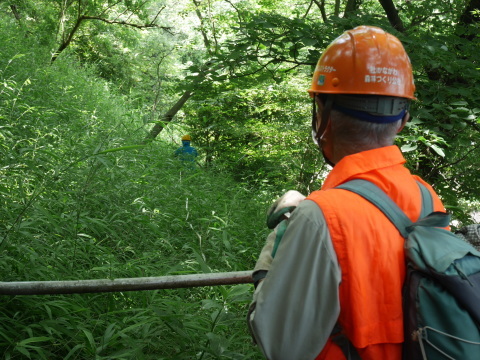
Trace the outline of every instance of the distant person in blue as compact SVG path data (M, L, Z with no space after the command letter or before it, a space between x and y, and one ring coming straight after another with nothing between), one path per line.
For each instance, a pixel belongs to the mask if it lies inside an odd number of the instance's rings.
M184 162L185 165L188 165L194 167L196 158L198 156L198 152L197 151L194 147L190 146L191 139L191 135L184 135L181 140L182 140L182 144L183 146L177 149L174 154L179 159Z

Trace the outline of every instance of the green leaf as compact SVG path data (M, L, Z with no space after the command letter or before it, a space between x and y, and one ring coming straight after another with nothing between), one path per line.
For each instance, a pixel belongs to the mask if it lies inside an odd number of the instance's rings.
M414 144L407 144L402 146L401 148L402 152L408 152L416 150L418 146L417 145L417 144L412 143Z
M450 103L450 105L455 106L466 106L469 104L465 101L455 101L457 102Z
M71 358L77 351L85 347L84 344L77 344L76 346L71 349L64 359L65 360L67 360Z
M302 40L305 45L308 46L314 46L318 44L318 40L314 38L303 38Z
M22 347L16 347L15 349L21 353L26 356L30 359L31 358L30 353L28 350Z
M127 150L131 150L136 149L143 148L147 145L131 145L129 146L125 146L117 148L109 149L99 152L98 152L93 155L98 155L108 153L122 151Z
M444 153L443 149L438 146L434 144L433 143L430 147L439 155L442 157L445 157L445 153Z
M204 300L202 300L202 308L206 310L212 309L220 309L224 306L222 304L214 300L206 299Z
M454 125L452 124L443 123L439 125L441 126L441 127L447 130L452 130L454 127Z
M92 334L89 330L85 329L82 329L82 330L86 337L89 343L90 347L92 351L96 351L96 344L94 338Z
M227 348L228 346L228 342L227 340L224 336L218 335L210 332L206 334L206 335L210 342L210 348L214 355L218 356L217 357L222 355Z
M21 341L16 345L19 346L24 346L31 343L39 342L43 342L52 340L52 338L48 337L30 337L32 338L25 339Z
M251 297L251 292L252 286L249 284L241 284L233 287L231 289L228 293L227 301L230 303L231 302L248 301Z

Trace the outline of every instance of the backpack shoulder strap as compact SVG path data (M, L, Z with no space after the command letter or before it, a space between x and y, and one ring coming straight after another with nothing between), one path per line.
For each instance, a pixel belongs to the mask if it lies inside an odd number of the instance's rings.
M419 187L421 192L422 200L422 206L420 218L421 219L432 213L434 210L433 202L433 198L430 192L423 184L418 181L417 180L417 184Z
M335 188L338 189L344 189L355 193L361 196L370 202L382 211L396 227L404 238L408 237L407 227L411 226L412 222L391 198L384 192L374 184L366 180L360 179L354 179ZM422 190L422 203L423 205L425 195ZM428 193L431 199L431 196L427 189L423 187ZM427 214L428 209L424 210ZM422 210L425 208L422 204Z

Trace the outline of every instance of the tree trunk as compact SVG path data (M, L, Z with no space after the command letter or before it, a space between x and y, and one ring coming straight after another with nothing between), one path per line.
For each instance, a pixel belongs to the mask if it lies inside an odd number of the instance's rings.
M340 13L340 0L335 0L334 15L336 17L338 17Z
M313 0L314 2L318 7L321 13L322 19L325 24L328 20L325 9L325 0L320 0L322 1L317 0Z
M200 31L202 35L205 47L206 47L208 53L212 55L211 48L211 43L208 37L206 30L205 21L200 10L200 2L196 0L192 0L195 6L195 11L200 22Z
M378 0L385 11L388 19L390 23L394 28L400 32L405 32L405 28L402 21L399 16L396 8L392 0Z
M344 18L347 18L353 13L357 10L357 0L348 0L345 9L344 14Z
M474 11L480 11L480 0L470 0L469 4L466 7L460 18L457 26L458 28L467 26L476 23L480 21L480 16L478 12L474 14ZM476 37L476 33L469 33L463 34L463 30L460 36L471 41Z
M66 40L62 42L62 43L57 50L53 55L50 61L51 63L52 64L64 50L68 47L81 24L85 19L85 17L83 16L79 16L81 17L78 17L76 22L74 26L68 35Z
M146 143L155 139L157 135L161 132L166 125L173 120L173 118L186 102L194 93L188 90L187 89L181 97L163 116L159 122L155 124L148 135L144 138L143 143Z
M186 90L178 101L165 113L154 127L151 129L149 134L144 138L143 143L146 143L155 139L165 126L173 120L173 118L186 102L194 93L194 90ZM209 72L215 66L211 61L207 61L200 69L198 74L191 84L190 89L195 89L198 84L203 81Z
M20 21L21 20L21 16L20 13L19 13L16 5L10 5L10 8L15 17L17 21Z

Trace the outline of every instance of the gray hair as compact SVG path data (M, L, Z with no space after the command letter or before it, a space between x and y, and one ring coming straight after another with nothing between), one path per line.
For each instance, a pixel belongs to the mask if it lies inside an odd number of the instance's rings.
M332 128L336 143L355 152L365 151L381 147L393 145L397 133L402 123L402 119L392 123L375 123L358 120L351 116L336 110L332 110L331 114Z

